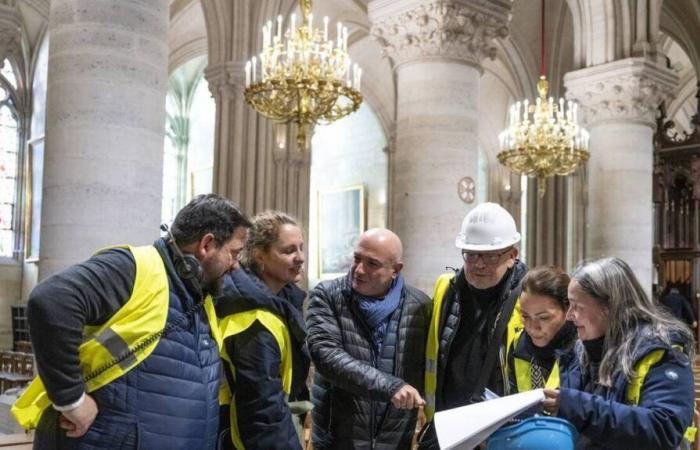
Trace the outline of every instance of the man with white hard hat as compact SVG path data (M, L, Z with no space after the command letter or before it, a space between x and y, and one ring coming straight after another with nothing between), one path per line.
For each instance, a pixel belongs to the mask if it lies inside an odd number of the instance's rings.
M425 398L426 402L425 412L429 423L435 412L481 401L485 387L499 395L509 394L509 387L507 373L506 351L515 335L523 326L518 304L521 281L527 270L524 264L517 259L520 237L513 218L504 208L494 203L482 203L467 213L454 245L461 251L464 262L463 267L455 272L442 275L437 280L433 296L433 311L426 350ZM422 439L420 449L439 449L433 428L430 424Z

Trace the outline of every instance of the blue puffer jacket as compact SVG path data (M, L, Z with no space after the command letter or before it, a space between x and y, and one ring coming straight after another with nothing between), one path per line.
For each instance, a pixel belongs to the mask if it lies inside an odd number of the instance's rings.
M639 344L634 358L635 364L655 349L665 349L664 357L650 369L641 388L639 403L636 407L628 404L627 396L628 380L620 373L614 374L611 388L597 386L595 394L583 391L589 380L588 371L581 365L581 357L585 351L581 342L560 360L561 374L560 402L558 416L569 420L582 435L576 449L611 449L666 450L677 448L682 441L686 428L690 426L694 409L694 386L692 370L686 355L651 336L645 326L638 334Z
M86 434L80 440L80 448L101 449L158 449L207 450L215 448L218 428L218 391L221 366L217 345L211 337L206 315L201 307L190 321L182 319L185 313L195 301L176 273L161 240L154 244L164 257L170 288L168 323L175 322L182 325L168 333L161 339L151 355L135 368L119 379L92 393L101 410L95 421Z

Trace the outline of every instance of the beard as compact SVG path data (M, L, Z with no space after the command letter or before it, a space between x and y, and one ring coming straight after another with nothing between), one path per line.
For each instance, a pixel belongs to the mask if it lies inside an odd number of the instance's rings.
M225 273L216 278L209 280L204 281L202 285L203 296L210 295L214 298L220 297L223 293L223 289L224 279Z

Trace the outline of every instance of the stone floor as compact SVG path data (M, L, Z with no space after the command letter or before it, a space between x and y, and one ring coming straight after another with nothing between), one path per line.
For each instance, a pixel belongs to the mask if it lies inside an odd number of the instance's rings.
M22 433L23 429L19 426L10 412L11 406L17 398L17 396L11 394L5 393L0 396L0 435Z

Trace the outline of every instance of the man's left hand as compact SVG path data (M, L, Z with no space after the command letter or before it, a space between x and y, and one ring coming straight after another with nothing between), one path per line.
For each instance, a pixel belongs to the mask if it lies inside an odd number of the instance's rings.
M59 419L59 426L66 431L66 437L75 438L83 436L88 430L94 421L98 413L98 408L96 402L89 394L85 394L85 400L78 407L68 411L61 412Z
M556 415L559 406L560 394L559 390L553 389L544 389L545 398L543 402L543 409L547 412L552 415Z

